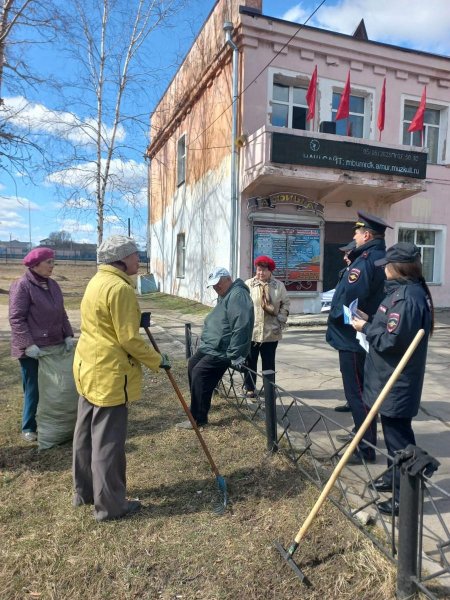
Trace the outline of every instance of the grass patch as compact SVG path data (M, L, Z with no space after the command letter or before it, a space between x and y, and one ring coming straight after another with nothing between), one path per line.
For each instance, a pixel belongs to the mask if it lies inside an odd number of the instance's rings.
M0 446L0 534L3 542L0 551L0 597L11 600L28 598L98 600L102 599L229 600L238 598L267 600L276 598L389 600L394 597L394 569L373 547L332 505L325 505L296 555L296 559L315 586L305 589L273 548L273 541L290 542L317 498L318 491L300 479L280 456L266 456L264 437L225 400L215 396L211 413L212 426L204 431L205 439L222 475L226 478L232 503L224 516L213 516L212 509L217 496L215 479L192 431L177 431L172 425L184 416L164 373L145 373L144 396L140 402L131 404L127 447L129 495L140 498L146 507L141 513L127 520L98 524L93 519L90 507L71 508L71 445L40 452L20 440L21 394L18 365L9 359L7 343L0 342L1 399ZM173 374L186 393L186 371L184 363L176 363Z
M211 307L205 305L195 301L164 293L157 292L156 292L140 296L141 304L147 303L149 304L149 308L175 311L183 314L202 315L206 315L211 311Z

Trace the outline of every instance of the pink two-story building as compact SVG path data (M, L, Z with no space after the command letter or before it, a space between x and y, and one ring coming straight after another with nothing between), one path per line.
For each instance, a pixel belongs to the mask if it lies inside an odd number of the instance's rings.
M353 37L264 16L261 0L217 1L184 61L155 110L151 125L151 141L147 151L149 159L149 249L152 271L162 291L209 303L216 294L204 288L207 275L215 265L224 266L243 279L252 275L253 257L269 253L277 263L276 276L286 282L291 298L292 313L320 311L320 292L334 287L343 258L338 248L352 239L352 227L359 209L384 217L394 228L387 231L387 245L400 240L414 241L421 249L425 272L436 306L450 306L450 268L447 256L447 226L450 221L450 156L449 144L450 58L369 41L362 22ZM423 132L407 133L420 101L424 87L428 90ZM314 119L307 121L306 92L316 65L318 76ZM336 112L348 77L350 75L350 118L335 121ZM376 125L384 80L386 84L385 125L381 135Z

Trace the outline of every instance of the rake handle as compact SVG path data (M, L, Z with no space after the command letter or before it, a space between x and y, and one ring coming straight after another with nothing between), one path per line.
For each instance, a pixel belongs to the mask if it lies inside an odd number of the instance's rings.
M192 415L192 414L169 368L169 369L164 369L182 405L184 410L190 421L206 456L210 464L212 470L217 477L221 477L218 469L214 462L212 457L195 420ZM158 346L149 328L144 325L143 327L152 345L156 352L160 353Z
M348 459L353 453L385 399L395 383L423 337L425 333L424 329L420 329L409 346L396 368L388 380L362 424L336 466L327 483L295 538L295 546L296 548L307 532L311 524L330 492L336 480L347 463Z

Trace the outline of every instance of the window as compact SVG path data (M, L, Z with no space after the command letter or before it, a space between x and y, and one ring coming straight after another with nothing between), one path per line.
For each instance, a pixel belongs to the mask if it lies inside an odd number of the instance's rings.
M289 84L289 78L285 76L274 75L272 91L272 103L271 124L277 126L303 130L310 129L306 122L306 118L308 107L306 100L306 96L307 88Z
M176 256L176 278L185 278L185 234L181 233L177 235Z
M364 132L365 100L365 98L360 96L350 95L349 112L349 118L336 121L336 134L358 138L364 138ZM332 101L332 118L334 122L336 116L342 93L333 92Z
M413 104L405 103L404 109L403 126L403 145L423 146L428 148L428 157L427 162L433 164L438 164L439 134L441 116L441 111L437 109L426 108L424 115L424 120L423 141L422 139L422 131L408 132L408 129L416 113L418 106Z
M440 246L442 245L441 238L442 232L433 230L425 229L399 228L398 235L398 241L414 243L421 251L421 257L423 268L423 274L426 281L430 283L438 283L440 279L439 268L437 261Z
M186 135L179 138L177 145L177 185L179 186L185 182L186 154Z

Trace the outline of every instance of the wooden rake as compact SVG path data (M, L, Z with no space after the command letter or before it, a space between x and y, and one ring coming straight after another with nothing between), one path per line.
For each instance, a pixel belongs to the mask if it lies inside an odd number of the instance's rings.
M195 432L215 476L219 494L219 499L214 508L214 512L219 515L225 512L228 502L227 486L225 478L221 475L212 457L196 422L169 368L165 369L166 373L181 404ZM160 351L154 338L149 328L151 312L142 312L140 326L143 327L154 349L160 354Z
M278 542L274 542L275 546L289 566L304 584L311 586L310 581L295 562L293 556L297 549L301 541L305 536L322 505L328 496L341 472L346 465L348 460L356 449L364 434L372 421L375 417L386 397L389 393L411 357L425 333L424 329L420 329L417 333L404 355L382 390L366 417L364 421L339 461L314 506L291 544L287 550Z

